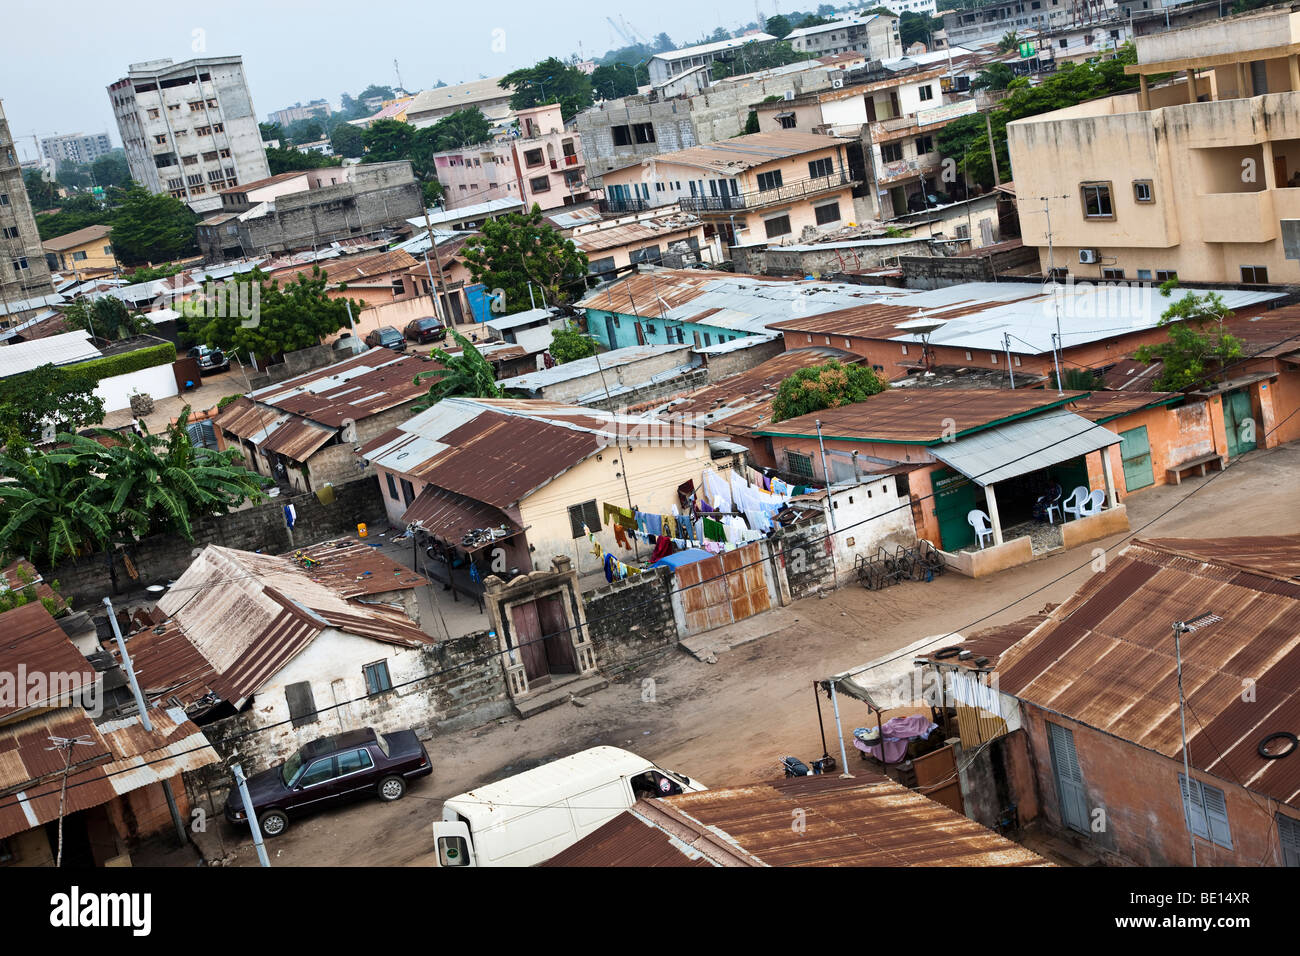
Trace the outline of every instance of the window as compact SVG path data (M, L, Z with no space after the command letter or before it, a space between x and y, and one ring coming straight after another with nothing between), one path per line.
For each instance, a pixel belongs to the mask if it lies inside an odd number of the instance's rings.
M792 129L796 127L796 116L792 113L785 113L783 114L778 114L776 118L782 129Z
M1160 283L1177 280L1177 275L1176 271L1170 270L1157 270L1155 274L1156 281Z
M0 839L0 863L6 863L15 861L16 857L15 851L12 845L8 839Z
M3 238L8 239L17 239L19 236L19 231L17 227L4 227L2 231Z
M86 251L74 251L72 257L74 262L84 261L89 257Z
M649 123L633 124L632 129L634 141L638 144L651 144L656 142L655 132L652 124Z
M314 701L309 681L285 685L285 695L293 727L297 727L317 722L317 716Z
M366 684L368 696L373 696L384 691L390 690L392 686L386 660L383 660L362 666Z
M903 158L902 144L898 143L887 143L881 145L881 150L882 162L887 163L900 162Z
M934 151L933 138L927 135L927 136L918 137L915 141L916 152L918 156L924 155Z
M1258 266L1242 266L1241 269L1242 282L1249 284L1268 284L1268 277L1266 267Z
M1135 201L1139 203L1150 203L1154 202L1151 181L1139 180L1133 183Z
M811 457L786 449L786 456L787 472L793 476L810 479L814 477Z
M10 202L9 197L7 193L0 193L0 206L9 206Z
M373 762L367 749L362 748L342 754L337 756L338 774L340 776L373 768Z
M540 149L533 149L524 152L525 165L530 168L540 166L544 164L543 151Z
M628 146L632 144L632 138L631 127L627 125L621 125L611 127L611 132L615 146Z
M568 511L571 524L571 536L575 539L585 537L587 532L584 527L593 533L601 530L601 523L597 503L594 499L577 505L569 506Z
M1081 191L1085 218L1092 219L1113 219L1114 216L1109 183L1082 184Z
M828 157L811 161L808 163L809 171L809 177L813 179L832 176L834 173L834 160Z
M410 481L406 479L401 479L401 485L405 504L409 505L415 500L415 493L412 485Z
M1125 273L1123 269L1113 268L1102 268L1102 278L1108 280L1116 281L1125 279Z
M28 261L26 257L17 257L12 260L12 263L15 273L21 273L29 269Z
M194 155L186 156L182 158L183 165L194 165L198 163L198 157Z
M530 188L534 193L550 191L550 184L549 177L537 177L530 180Z
M166 143L166 134L159 134L154 136L155 143L161 145Z
M1068 43L1067 38L1063 37L1059 39L1058 44L1061 49L1068 49Z
M821 225L840 221L840 215L838 203L831 203L820 206L814 208L816 224Z
M1223 791L1195 779L1191 781L1190 794L1186 777L1180 773L1178 779L1187 825L1194 834L1229 850L1233 848Z
M1145 269L1139 269L1137 272L1137 277L1139 281L1150 281L1152 276L1151 270Z
M300 788L321 784L335 777L334 766L334 758L330 757L316 761L307 767L298 779L297 784Z
M918 91L920 101L925 102L933 99L933 90L931 85L927 84L927 85L920 87Z
M1300 867L1300 820L1278 814L1277 819L1278 823L1279 841L1281 847L1283 865L1289 867ZM4 857L0 852L0 861ZM4 844L0 844L1 850Z
M791 231L791 226L788 214L784 214L764 221L765 232L768 238L789 234Z
M757 174L757 183L759 191L766 191L778 188L783 185L782 172L779 170Z
M390 473L386 473L387 484L390 498L395 501L400 500L394 476Z

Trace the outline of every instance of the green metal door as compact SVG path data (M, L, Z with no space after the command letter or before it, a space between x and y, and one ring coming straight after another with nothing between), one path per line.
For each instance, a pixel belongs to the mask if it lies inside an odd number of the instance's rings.
M1146 426L1139 427L1119 433L1121 440L1120 449L1126 488L1128 492L1154 484L1153 468L1149 441ZM1108 454L1108 448L1101 453Z
M1249 392L1244 389L1225 393L1222 398L1229 458L1233 458L1256 448L1256 424L1253 416Z
M934 493L934 507L940 531L940 545L943 550L952 552L975 542L974 531L967 519L968 513L977 506L976 485L963 475L946 469L938 469L931 476Z

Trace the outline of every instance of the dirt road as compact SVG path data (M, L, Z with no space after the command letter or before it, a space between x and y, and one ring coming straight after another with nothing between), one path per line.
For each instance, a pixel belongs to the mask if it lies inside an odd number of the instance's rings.
M618 745L714 786L752 782L780 775L779 758L790 753L807 760L822 753L811 682L880 656L926 636L973 630L1017 619L1068 597L1092 571L1093 551L1086 546L978 581L946 573L931 583L909 583L873 593L851 584L824 598L812 598L731 627L735 633L759 638L722 654L710 665L678 652L613 681L608 688L583 700L585 706L565 705L525 721L506 719L479 729L437 737L429 742L435 775L412 786L405 799L389 806L370 801L303 820L269 844L273 865L427 865L433 841L428 824L440 816L440 800L471 787L598 744ZM1300 444L1251 453L1221 475L1143 491L1126 502L1134 534L1187 537L1300 533ZM236 864L257 865L248 834L229 828L221 832L227 846L239 842ZM846 734L866 719L863 705L845 700L842 715ZM1113 554L1130 536L1116 536L1094 544ZM643 700L642 680L654 680L653 702ZM831 751L839 749L825 708Z

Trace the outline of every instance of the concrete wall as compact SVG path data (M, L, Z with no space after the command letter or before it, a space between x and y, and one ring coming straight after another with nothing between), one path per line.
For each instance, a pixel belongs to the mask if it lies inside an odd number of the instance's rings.
M784 351L784 341L779 337L770 341L760 342L745 348L737 348L730 351L714 353L696 350L691 354L701 360L708 374L708 380L712 383L749 370L776 356Z
M355 534L357 522L367 523L373 534L388 525L376 480L372 477L335 486L335 502L325 506L312 494L281 497L219 517L203 518L194 522L192 542L174 534L145 539L130 547L127 552L140 577L136 580L128 573L120 550L113 552L111 571L103 553L60 564L47 576L60 582L62 595L78 609L85 607L101 608L103 596L179 577L190 564L195 554L209 543L237 549L281 553L343 534ZM282 507L291 502L295 507L298 518L292 531L285 526Z
M178 390L172 364L165 364L103 379L98 382L93 393L104 400L106 413L130 407L130 395L134 392L146 393L157 400L178 395Z
M881 546L892 552L898 545L914 546L916 535L909 501L898 489L896 476L890 475L846 488L836 488L830 496L831 509L828 515L836 529L832 536L838 570L848 573L853 571L857 556L873 557ZM822 503L824 511L827 502L823 498Z
M671 598L673 575L665 569L657 569L649 573L633 576L585 593L583 597L589 634L594 647L599 670L609 675L632 669L676 645L679 636Z
M836 587L837 576L832 543L824 517L815 514L789 528L783 529L772 540L780 578L784 580L781 599L794 601Z
M761 251L760 273L770 275L808 275L821 276L840 272L873 269L895 261L899 256L930 257L931 244L928 236L904 240L873 240L859 244L850 243L845 247L800 247L793 249L769 247ZM753 260L747 260L752 267ZM842 224L848 223L847 217Z
M662 347L655 353L618 365L601 356L599 367L594 360L578 360L590 369L588 373L576 377L555 381L535 389L527 390L508 379L499 383L507 390L550 401L569 403L591 393L601 392L607 385L611 390L624 385L637 386L648 382L653 377L692 363L688 345ZM569 364L559 368L575 371ZM550 338L549 329L545 337Z
M951 257L927 256L901 256L899 262L908 289L932 289L965 282L994 282L998 274L1011 269L1038 264L1038 251L1030 245L982 255Z

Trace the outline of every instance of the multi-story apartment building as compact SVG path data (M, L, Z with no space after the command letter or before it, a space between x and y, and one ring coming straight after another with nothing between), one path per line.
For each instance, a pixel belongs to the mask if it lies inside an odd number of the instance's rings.
M8 326L15 321L32 317L55 292L23 180L23 172L2 106L0 106L0 326Z
M850 52L864 53L873 59L887 59L902 56L902 49L898 29L898 18L874 14L864 16L850 15L824 24L793 30L785 39L796 52L819 56Z
M684 212L693 213L704 223L706 239L719 235L726 246L758 242L793 242L820 230L840 227L853 212L852 191L856 183L849 170L845 149L854 141L828 136L785 131L745 135L663 155L604 174L605 198L601 204L606 212L623 213L676 205Z
M664 85L680 74L704 66L710 66L716 60L737 60L741 63L743 72L746 55L755 45L764 45L777 41L776 37L766 33L755 33L739 37L656 54L649 61L648 68L651 85L657 88Z
M414 96L406 111L406 121L417 127L426 127L455 112L467 109L478 109L494 124L506 121L512 114L509 104L514 92L510 88L501 86L499 78L487 78L466 83L433 88L422 91Z
M438 179L443 184L448 210L500 199L520 199L528 210L535 203L544 211L593 199L587 180L581 135L565 129L559 104L551 104L518 111L516 131L491 143L435 154L434 161Z
M270 113L268 118L271 123L277 123L284 127L299 121L311 119L321 119L330 116L332 111L328 101L321 99L315 99L304 105L299 104Z
M937 9L936 0L885 0L878 5L889 10L900 17L903 13L914 13L920 15L934 16Z
M966 49L944 53L918 55L911 61L887 63L879 69L848 73L849 85L796 96L789 100L754 104L761 131L797 130L858 138L849 152L851 172L864 183L859 192L859 218L889 219L924 207L926 194L947 191L941 181L943 157L937 151L937 135L948 123L977 111L966 78L977 70L974 57Z
M1300 13L1285 8L1137 38L1137 92L1092 101L1008 124L1008 145L1014 172L1024 243L1038 248L1043 270L1053 267L1082 277L1161 281L1175 275L1188 281L1257 283L1300 282L1300 52Z
M41 155L48 168L56 171L60 165L88 164L109 153L113 149L107 131L99 134L85 135L78 133L44 138L40 140Z
M240 56L200 58L178 63L163 59L130 65L127 76L107 87L133 178L153 193L169 193L201 213L221 207L220 191L232 186L267 178L270 172Z
M943 12L944 30L949 45L968 45L998 39L1011 32L1055 30L1067 26L1108 21L1120 16L1115 0L997 0L982 6L965 10L951 10Z

